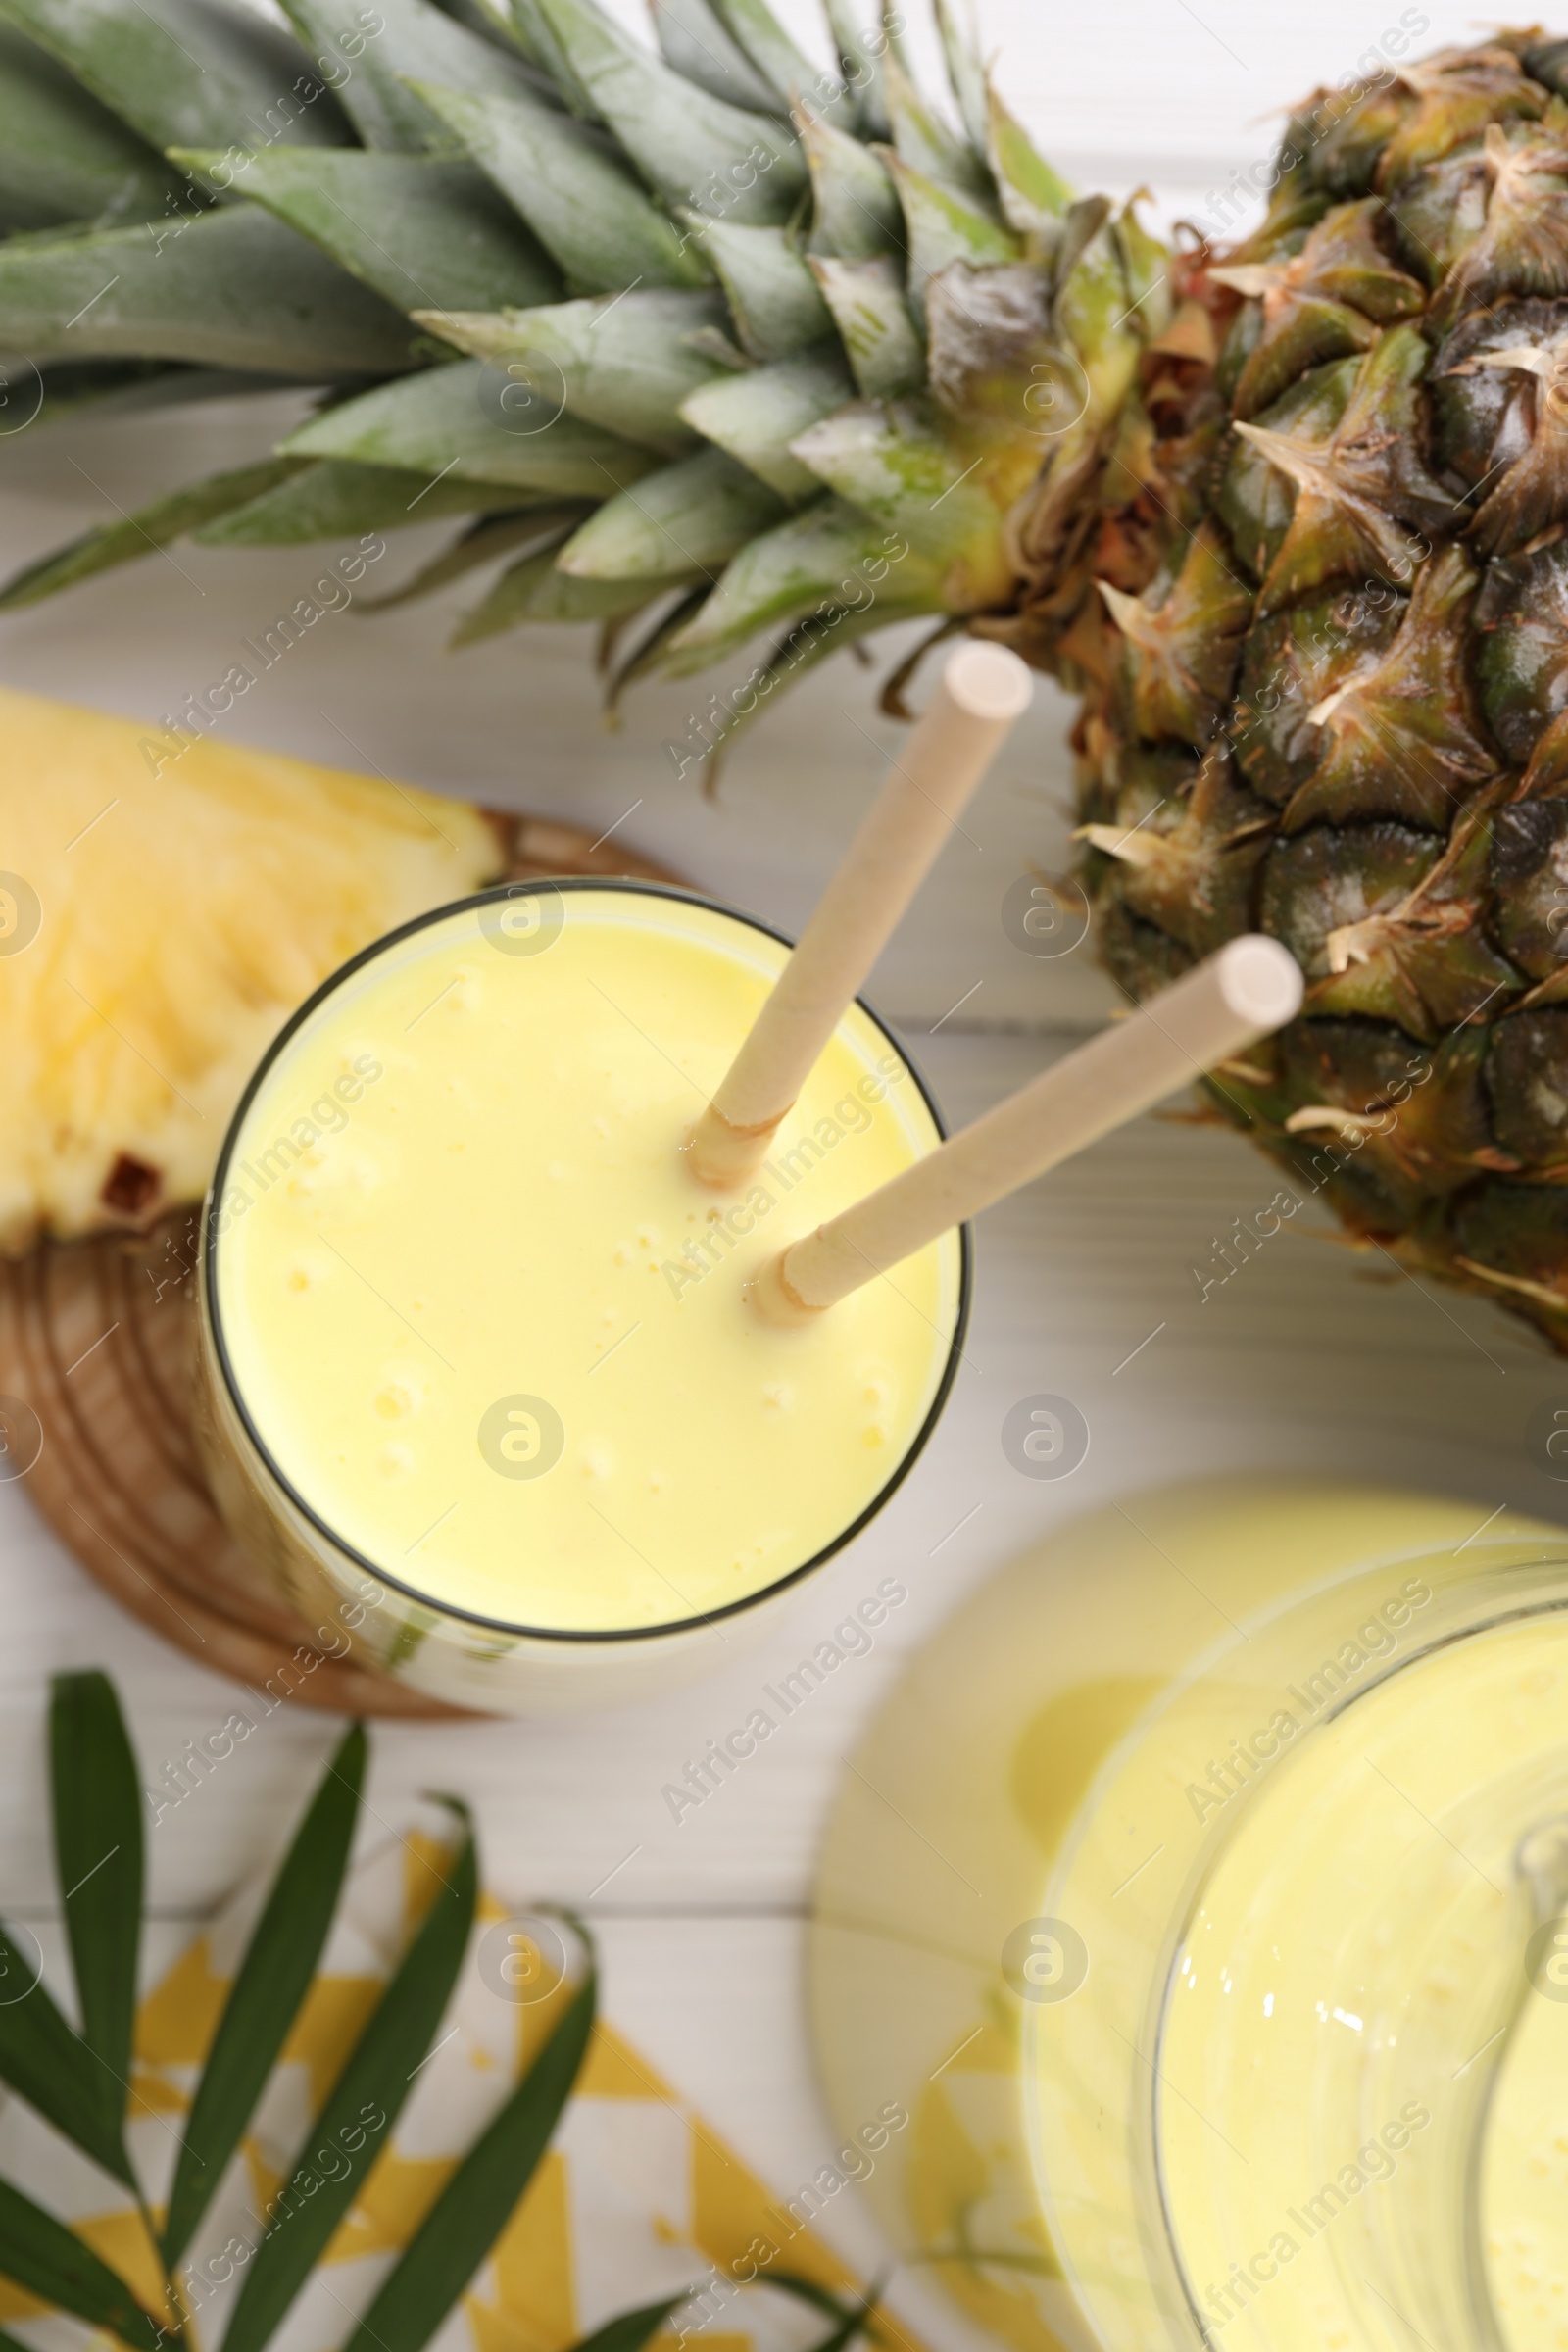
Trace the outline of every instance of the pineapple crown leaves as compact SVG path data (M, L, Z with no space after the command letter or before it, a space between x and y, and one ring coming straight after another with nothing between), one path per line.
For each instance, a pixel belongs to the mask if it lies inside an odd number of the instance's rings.
M1043 474L1067 473L1116 416L1145 342L1168 318L1164 250L1102 205L1077 206L990 84L961 0L936 7L951 105L918 88L897 8L867 27L850 0L828 0L833 65L809 59L763 0L659 0L650 53L587 0L290 0L295 46L225 0L199 0L185 50L174 1L3 0L0 10L0 122L46 80L55 105L0 170L0 222L28 230L0 241L0 342L31 357L53 401L68 367L87 368L102 396L177 397L197 368L238 391L263 377L321 386L330 403L275 453L167 497L30 567L0 592L0 604L25 604L193 529L213 544L290 542L459 513L479 524L406 589L417 594L501 554L515 511L576 499L592 510L552 554L529 544L459 638L540 617L648 620L617 681L785 627L764 667L777 681L799 669L799 633L861 633L864 584L895 528L917 550L875 615L1006 613L1024 572L1017 523Z
M42 2303L103 2331L128 2352L195 2351L203 2278L186 2261L314 1982L336 1914L351 1854L368 1758L368 1735L356 1722L343 1737L277 1870L231 1983L181 2130L171 2180L160 2206L147 2195L126 2140L139 2101L133 2085L133 2035L143 1911L143 1800L137 1764L112 1684L99 1672L57 1677L48 1721L54 1856L75 1990L76 2026L58 2007L14 1935L0 1926L0 1973L25 1988L0 2004L0 2082L136 2200L147 2244L137 2285L16 2184L0 2179L0 2275ZM245 2263L220 2352L261 2352L285 2319L352 2206L433 2047L468 1946L478 1896L478 1854L466 1807L448 1798L455 1834L433 1897L323 2098ZM547 2041L454 2171L349 2335L344 2352L421 2352L464 2292L529 2184L574 2088L594 2031L598 1975L586 1932L573 1920L587 1962ZM819 2352L838 2352L875 2324L875 2294L852 2305L786 2272L770 2272L765 2282L818 2306L834 2324ZM573 2352L641 2352L691 2289L614 2318Z

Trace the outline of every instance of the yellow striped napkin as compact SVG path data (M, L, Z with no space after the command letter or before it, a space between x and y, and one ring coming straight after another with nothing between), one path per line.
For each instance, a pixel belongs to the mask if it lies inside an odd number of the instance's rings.
M439 2352L560 2352L618 2314L695 2286L708 2290L656 2340L654 2352L682 2342L705 2352L797 2352L821 2340L831 2323L790 2297L736 2286L758 2271L758 2242L777 2248L776 2266L852 2296L861 2283L815 2234L779 2210L767 2188L616 2030L603 2018L557 2137L493 2251L433 2341ZM310 2152L318 2175L352 2166L361 2183L353 2204L275 2339L280 2352L329 2352L343 2342L459 2162L550 2034L571 1987L539 1959L552 1931L486 1898L443 2031L383 2146L374 2115L366 2114L362 2146ZM237 2156L182 2269L201 2352L218 2345L273 2200L316 2193L309 2174L284 2182L312 2119L432 1893L454 1831L450 1812L431 1805L365 1850L350 1872L321 1967ZM129 2138L137 2173L157 2200L172 2174L181 2121L266 1886L247 1886L141 2002ZM17 2099L0 2105L0 2173L66 2221L158 2311L160 2278L136 2206ZM79 2352L84 2329L0 2278L0 2323L37 2352ZM891 2318L878 2321L878 2339L893 2352L924 2352L918 2341Z

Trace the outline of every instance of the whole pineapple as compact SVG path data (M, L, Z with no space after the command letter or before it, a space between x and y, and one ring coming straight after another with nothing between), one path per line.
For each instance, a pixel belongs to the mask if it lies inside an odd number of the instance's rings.
M1568 1347L1568 43L1513 34L1401 69L1378 89L1320 95L1289 123L1267 221L1244 246L1176 257L1176 319L1146 353L1071 551L1046 550L1043 656L1085 691L1077 737L1090 873L1107 961L1126 989L1142 997L1238 930L1260 925L1289 944L1308 978L1303 1014L1284 1034L1213 1078L1214 1099L1363 1237L1406 1264L1488 1294Z
M955 106L944 114L916 89L895 11L871 31L828 0L838 70L819 71L760 0L656 0L657 59L581 0L286 0L299 45L219 0L0 0L0 346L15 350L10 405L178 398L279 379L322 387L320 412L272 454L98 532L11 584L19 604L186 532L231 546L377 531L455 513L466 527L402 594L503 564L459 640L536 618L597 620L611 685L725 662L706 738L720 747L794 675L861 633L917 614L1004 638L1078 689L1087 871L1111 970L1140 997L1240 929L1261 924L1291 944L1311 983L1302 1019L1214 1082L1223 1108L1404 1262L1485 1290L1568 1340L1568 44L1511 33L1313 100L1288 126L1266 225L1235 250L1160 245L1100 199L1074 202L992 89L953 7L937 0Z

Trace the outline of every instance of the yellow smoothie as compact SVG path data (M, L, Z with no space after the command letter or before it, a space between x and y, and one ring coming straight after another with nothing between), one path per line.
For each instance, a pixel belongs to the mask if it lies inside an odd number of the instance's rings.
M961 1238L950 1235L803 1332L771 1329L747 1306L742 1288L766 1258L935 1147L940 1129L918 1084L878 1024L858 1005L846 1015L752 1187L718 1198L695 1184L679 1150L787 957L785 945L714 906L644 889L541 885L466 903L393 939L339 976L266 1064L231 1137L215 1190L208 1294L228 1386L260 1452L310 1522L397 1589L488 1627L552 1635L638 1634L689 1623L756 1597L834 1547L873 1508L919 1444L945 1392L963 1290Z
M1562 1805L1568 1720L1568 1621L1553 1616L1501 1625L1420 1658L1347 1708L1257 1790L1205 1886L1176 1964L1161 2041L1158 2132L1165 2195L1193 2301L1228 2344L1286 2352L1361 2342L1373 2280L1428 2335L1437 2314L1426 2311L1440 2238L1454 2223L1440 2178L1480 2146L1480 2225L1490 2297L1509 2352L1568 2352L1568 2008L1528 1986L1512 1925L1525 1917L1515 1860L1520 1826ZM1412 2082L1412 2057L1445 2041L1460 1992L1480 1988L1501 1960L1495 2015L1519 2004L1519 2025L1488 2105L1486 2052L1463 2051L1438 2072L1446 2097ZM1335 2112L1336 2087L1347 2088L1339 2136L1311 2120Z
M971 1596L911 1669L859 1748L825 1840L810 1964L816 2039L836 2119L846 2131L882 2086L908 2107L910 2129L867 2186L893 2237L1012 2352L1390 2352L1423 2342L1446 2352L1568 2352L1568 1536L1509 1514L1505 1536L1479 1505L1360 1487L1253 1480L1153 1492L1064 1529Z

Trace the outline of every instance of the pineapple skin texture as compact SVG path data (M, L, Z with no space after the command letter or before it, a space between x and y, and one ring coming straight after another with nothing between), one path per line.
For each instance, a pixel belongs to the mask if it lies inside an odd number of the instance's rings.
M1213 1113L1242 1127L1288 1170L1297 1196L1328 1201L1357 1242L1509 1307L1568 1350L1568 43L1507 33L1475 50L1444 53L1372 90L1319 93L1290 123L1267 221L1242 245L1189 249L1173 258L1174 319L1149 346L1102 461L1078 548L1003 633L1077 688L1080 833L1102 957L1129 996L1144 1000L1240 931L1262 928L1290 946L1308 981L1301 1018L1207 1082Z
M256 1062L287 1015L343 960L396 924L494 880L502 862L498 833L478 808L379 780L204 739L152 774L169 740L140 724L0 689L0 1249L18 1254L45 1235L67 1240L116 1226L133 1227L204 1194L231 1112Z

